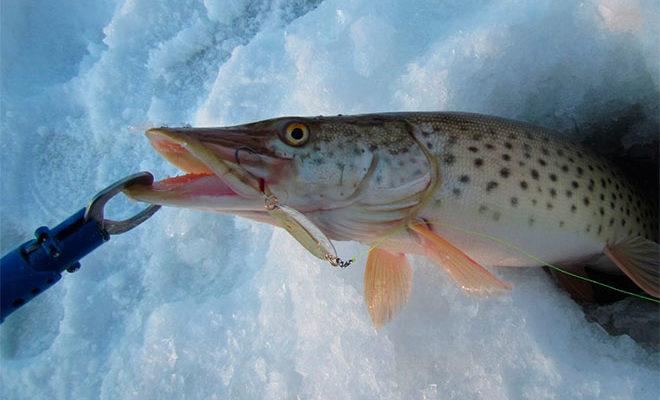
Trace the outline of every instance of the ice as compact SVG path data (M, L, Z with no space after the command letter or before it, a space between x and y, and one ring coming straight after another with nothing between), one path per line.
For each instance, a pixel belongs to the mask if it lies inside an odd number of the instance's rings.
M177 2L133 0L84 3L43 0L27 2L2 2L1 73L0 249L4 251L24 240L38 225L54 225L84 205L92 194L113 181L143 168L162 176L176 171L151 150L139 132L149 126L233 124L286 114L308 115L406 110L458 110L495 114L556 128L583 139L604 130L613 137L601 142L642 146L657 136L660 68L657 57L660 11L656 2L642 0L536 1L379 1L377 8L372 1L192 0ZM540 270L498 271L516 286L510 295L485 299L466 296L451 284L444 273L418 257L412 261L415 272L412 297L396 320L377 331L372 327L361 293L366 248L355 243L336 243L339 256L358 259L348 270L336 270L310 256L283 231L241 219L178 209L164 209L140 228L115 238L85 259L81 269L7 319L0 329L0 397L8 399L290 398L423 399L658 399L659 357L640 333L637 342L621 332L658 323L637 305L622 303L586 314ZM115 207L120 214L129 208L123 202ZM618 334L611 336L594 319Z

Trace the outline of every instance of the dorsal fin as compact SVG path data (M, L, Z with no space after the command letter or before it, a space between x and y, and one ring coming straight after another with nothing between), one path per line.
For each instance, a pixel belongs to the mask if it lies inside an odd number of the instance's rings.
M393 254L381 248L372 248L369 252L364 278L364 296L372 321L377 328L390 321L406 302L412 288L412 270L404 253Z
M487 292L505 291L511 288L510 284L499 279L482 266L468 256L455 246L428 228L425 224L416 222L410 225L410 229L418 233L420 237L427 256L445 269L459 287L467 291L480 293Z

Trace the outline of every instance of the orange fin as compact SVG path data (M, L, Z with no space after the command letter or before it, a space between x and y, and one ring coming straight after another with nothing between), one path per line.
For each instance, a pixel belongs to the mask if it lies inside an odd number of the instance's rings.
M652 241L639 237L634 237L613 245L607 245L604 249L604 253L636 284L648 294L660 299L660 245Z
M432 231L423 224L417 223L410 224L410 229L418 233L422 239L422 244L426 251L426 255L445 269L454 280L458 286L467 291L481 293L486 292L503 291L511 289L511 285L508 283L499 279L482 266L465 254L461 250Z
M412 270L404 253L393 254L380 248L373 248L369 252L364 278L364 296L372 321L377 328L390 321L406 302L412 288Z

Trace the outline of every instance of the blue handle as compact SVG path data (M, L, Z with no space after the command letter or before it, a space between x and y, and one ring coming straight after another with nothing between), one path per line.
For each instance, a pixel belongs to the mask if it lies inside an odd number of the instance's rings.
M60 280L62 271L73 272L80 268L79 260L110 239L110 235L120 234L129 231L144 222L160 209L159 205L150 205L128 219L117 221L104 218L104 207L108 201L131 185L143 185L150 186L153 182L153 176L147 172L141 172L121 179L101 191L93 198L88 207L82 209L54 228L40 227L35 232L35 239L26 242L14 249L0 259L0 324L10 314Z
M40 227L35 232L35 239L26 242L4 256L0 261L0 323L14 311L60 280L62 271L75 272L80 266L79 260L110 239L110 236L96 219L85 219L86 209L82 209L54 228Z

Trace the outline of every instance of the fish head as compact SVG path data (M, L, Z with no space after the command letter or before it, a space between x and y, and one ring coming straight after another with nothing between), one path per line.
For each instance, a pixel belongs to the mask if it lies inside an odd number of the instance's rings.
M424 155L418 151L407 124L400 119L375 116L333 117L284 117L236 126L216 128L156 128L148 130L146 134L154 148L169 161L188 174L155 182L152 186L130 188L128 195L139 200L158 204L227 212L269 222L264 207L264 191L274 194L281 203L307 214L336 210L351 210L364 213L364 207L355 210L356 203L367 206L385 204L385 208L397 208L393 204L411 195L411 185L428 175ZM343 217L350 219L356 216L343 213ZM378 215L374 214L368 217L378 221ZM332 213L326 213L327 221Z

